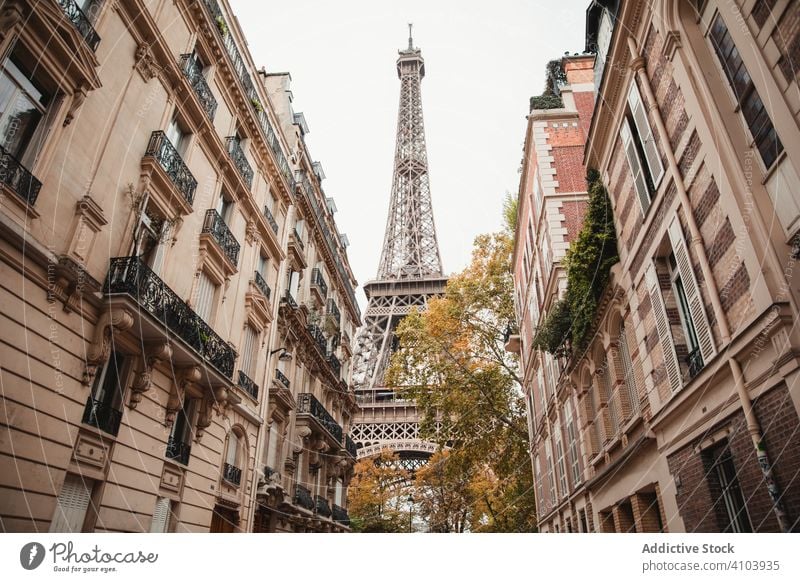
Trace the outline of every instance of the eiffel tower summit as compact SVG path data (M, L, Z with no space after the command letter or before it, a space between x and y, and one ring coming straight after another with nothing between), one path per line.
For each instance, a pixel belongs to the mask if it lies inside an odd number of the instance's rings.
M387 448L399 454L402 466L412 469L424 464L437 446L420 439L418 411L413 401L404 399L401 393L385 383L385 375L391 355L397 346L394 332L398 324L413 308L425 310L429 298L443 294L447 279L443 272L433 217L421 96L421 81L425 74L425 65L420 49L414 47L410 24L407 50L400 50L396 65L400 84L400 94L393 176L389 211L377 278L364 284L368 305L355 347L353 380L360 411L355 419L352 434L359 447L358 459L377 455Z

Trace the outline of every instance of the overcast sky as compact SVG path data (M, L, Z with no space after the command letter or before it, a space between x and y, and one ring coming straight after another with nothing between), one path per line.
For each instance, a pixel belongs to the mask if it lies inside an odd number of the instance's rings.
M248 41L256 65L271 72L290 71L295 111L304 113L310 129L307 142L312 157L321 162L327 177L323 184L327 195L335 197L339 230L349 236L349 260L360 285L376 276L391 188L399 86L395 65L398 50L407 46L407 22L414 22L414 44L421 49L426 65L422 93L434 214L445 273L459 272L467 264L474 236L499 229L503 195L517 190L529 97L543 91L545 62L565 53L583 51L587 0L496 0L492 1L420 0L296 0L277 2L230 0ZM358 289L358 298L364 307L363 290Z

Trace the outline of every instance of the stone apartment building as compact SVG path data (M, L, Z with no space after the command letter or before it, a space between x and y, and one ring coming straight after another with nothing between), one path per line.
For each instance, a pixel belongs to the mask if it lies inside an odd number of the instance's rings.
M312 161L303 138L308 129L302 114L293 112L287 76L272 76L255 67L235 17L225 0L184 0L146 4L132 0L14 0L3 4L0 31L0 268L2 435L0 439L0 531L347 531L346 489L356 452L347 431L356 406L349 385L350 338L360 321L343 235L335 228L333 200L323 194L321 166Z
M797 317L800 288L792 276L799 246L800 91L797 72L800 41L800 4L781 0L613 1L593 1L587 12L587 48L595 51L596 104L585 146L585 166L597 169L613 207L619 257L599 303L589 347L556 369L554 395L538 408L542 382L531 382L533 421L545 414L545 426L532 424L532 442L546 445L532 450L542 531L675 532L797 531L800 517L800 442Z

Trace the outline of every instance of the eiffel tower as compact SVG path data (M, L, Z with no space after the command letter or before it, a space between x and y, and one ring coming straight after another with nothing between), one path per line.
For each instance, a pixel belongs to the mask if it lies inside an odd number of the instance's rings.
M358 446L358 459L376 456L386 447L399 454L401 465L412 470L424 464L437 447L420 439L418 411L413 401L403 399L402 394L385 384L384 378L390 357L397 346L394 331L401 320L413 308L424 310L430 297L443 294L447 279L443 273L432 210L420 86L426 71L420 49L414 48L410 24L408 49L399 51L397 71L401 83L393 177L389 212L377 278L363 285L368 302L363 325L356 339L353 378L357 399L361 408L353 423L352 435Z

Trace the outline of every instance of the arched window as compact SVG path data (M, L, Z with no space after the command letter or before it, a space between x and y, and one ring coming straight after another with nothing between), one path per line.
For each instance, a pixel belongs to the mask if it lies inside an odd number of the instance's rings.
M239 435L233 430L229 431L224 468L223 469L223 479L230 484L238 487L241 482L241 453L240 455L241 441Z

